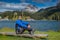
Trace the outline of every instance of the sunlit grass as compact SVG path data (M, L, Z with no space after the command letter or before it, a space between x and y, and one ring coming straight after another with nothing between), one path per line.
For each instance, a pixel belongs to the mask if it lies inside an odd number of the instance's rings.
M10 29L12 28L3 27L5 28L1 28L0 31L1 32L14 32L16 30L14 29Z

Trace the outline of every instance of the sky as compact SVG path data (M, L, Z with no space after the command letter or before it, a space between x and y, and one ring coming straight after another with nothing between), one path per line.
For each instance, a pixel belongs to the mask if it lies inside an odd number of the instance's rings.
M58 3L56 2L59 2L60 0L0 0L0 12L2 12L8 10L8 11L11 10L9 11L16 10L17 10L25 8L27 4L28 5L29 4L34 5L39 8L45 8L49 7L54 6ZM22 5L23 3L23 7Z

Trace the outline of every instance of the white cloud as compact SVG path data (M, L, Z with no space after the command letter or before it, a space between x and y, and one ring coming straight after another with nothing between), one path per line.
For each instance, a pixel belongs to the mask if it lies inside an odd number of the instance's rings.
M14 4L16 3L10 3L0 2L0 12L6 11L17 10L25 9L28 5L31 5L28 3L20 3ZM29 11L37 11L39 9L31 10L33 9L29 9Z
M16 3L10 3L0 2L0 8L2 8L6 9L4 8L9 9L13 9L11 10L16 9L22 9L26 7L27 4L28 6L28 3L20 3L14 4Z

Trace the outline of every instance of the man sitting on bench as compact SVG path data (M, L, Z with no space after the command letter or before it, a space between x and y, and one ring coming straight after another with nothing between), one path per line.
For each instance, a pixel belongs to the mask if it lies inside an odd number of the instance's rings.
M22 20L22 16L19 16L17 21L16 19L16 26L15 24L16 34L21 34L26 30L28 30L29 34L33 34L33 32L32 28L31 28L29 23Z

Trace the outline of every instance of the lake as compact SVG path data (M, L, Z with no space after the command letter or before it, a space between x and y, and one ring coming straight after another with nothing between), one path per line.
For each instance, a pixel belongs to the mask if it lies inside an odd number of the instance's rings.
M39 20L35 21L27 21L30 23L31 27L37 30L42 31L47 31L51 30L56 31L60 30L60 21L44 21ZM15 21L0 21L0 28L7 27L11 28L15 28Z

